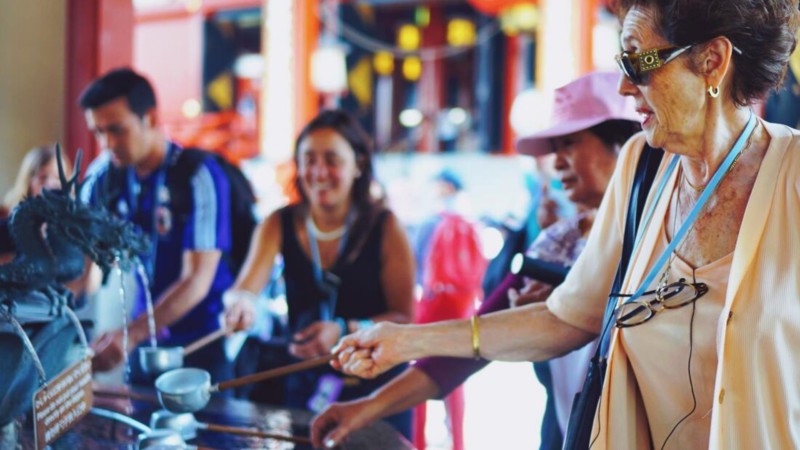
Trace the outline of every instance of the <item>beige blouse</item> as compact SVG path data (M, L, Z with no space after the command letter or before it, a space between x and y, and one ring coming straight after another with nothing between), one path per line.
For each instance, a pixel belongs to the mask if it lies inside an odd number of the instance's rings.
M694 303L679 308L662 310L644 324L619 330L618 338L628 357L641 395L654 448L677 449L700 449L708 447L717 359L717 329L724 303L732 257L732 253L695 270L674 254L668 273L670 283L682 278L690 281L705 282L709 291ZM660 237L648 264L648 271L668 245L664 223L662 222ZM639 384L638 380L653 380ZM655 289L658 280L649 289ZM691 383L688 373L691 367Z

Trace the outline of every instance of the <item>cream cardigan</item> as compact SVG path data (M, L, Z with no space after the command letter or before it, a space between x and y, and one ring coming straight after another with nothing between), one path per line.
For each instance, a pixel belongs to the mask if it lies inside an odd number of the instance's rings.
M770 145L763 161L747 206L734 252L724 309L716 326L718 356L709 448L714 450L800 448L800 290L800 131L779 125L762 122L771 137ZM596 334L600 331L603 313L619 257L628 198L638 159L644 144L644 136L640 133L628 142L622 152L612 181L599 210L586 247L565 281L548 299L548 307L560 320ZM591 449L649 449L651 445L645 414L634 375L622 346L616 345L616 328L612 327L611 349L605 383L592 436L599 436ZM669 202L669 194L655 200L655 186L647 203L657 201L655 212L638 251L634 254L626 278L625 291L633 290L641 281ZM654 185L663 177L669 155L665 155Z

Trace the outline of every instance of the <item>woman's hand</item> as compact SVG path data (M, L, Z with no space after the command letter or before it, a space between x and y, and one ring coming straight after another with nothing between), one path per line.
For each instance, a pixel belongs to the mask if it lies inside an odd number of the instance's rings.
M247 330L253 325L255 318L256 304L257 296L251 292L239 289L227 290L223 295L223 302L225 306L225 310L224 315L226 328L232 332Z
M331 348L335 345L340 337L343 333L339 324L329 321L317 321L297 333L293 337L294 342L289 347L289 353L298 358L304 359L308 359L328 354L331 352Z
M311 424L311 438L315 448L333 448L340 444L349 434L369 424L378 419L383 408L370 398L364 398L353 401L332 404L321 413L314 418Z
M395 324L390 322L382 322L374 326L344 337L333 350L336 356L330 364L335 368L345 373L363 378L373 378L399 364L416 358L416 351L413 339L408 339L407 330L412 329L413 326Z
M512 308L518 307L532 303L544 301L548 298L554 289L552 285L534 280L530 280L530 282L522 289L518 291L512 288L508 290L508 296Z

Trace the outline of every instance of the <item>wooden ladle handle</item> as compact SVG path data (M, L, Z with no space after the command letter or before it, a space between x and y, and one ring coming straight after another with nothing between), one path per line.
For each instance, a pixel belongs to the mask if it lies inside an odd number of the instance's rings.
M205 423L199 423L198 428L204 429L209 431L227 433L240 435L287 441L300 444L311 444L311 439L309 438L286 435L271 433L262 431L255 428L245 427L239 427L220 425Z
M334 354L330 354L277 368L260 372L250 375L221 382L212 387L210 391L223 390L238 387L256 382L287 375L293 373L324 365L334 358Z
M184 347L183 351L183 355L186 356L200 349L222 337L226 335L228 331L226 328L221 328L207 335L200 338Z

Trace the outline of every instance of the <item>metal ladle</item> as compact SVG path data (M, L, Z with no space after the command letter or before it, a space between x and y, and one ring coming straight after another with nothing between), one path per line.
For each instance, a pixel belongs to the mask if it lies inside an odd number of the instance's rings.
M254 437L279 440L302 444L312 444L309 438L265 432L253 427L240 427L214 424L197 421L191 413L173 414L163 411L152 414L150 425L153 430L168 429L174 430L180 433L183 438L187 440L195 438L197 430L226 433Z
M183 366L184 358L190 354L202 348L227 334L228 330L226 328L222 328L211 333L193 342L185 347L178 346L172 347L139 347L139 357L142 370L146 373L152 375L160 374Z
M163 374L156 379L155 386L158 392L159 401L164 408L174 413L196 412L206 406L212 393L268 379L282 376L323 365L333 359L334 355L331 354L277 368L230 380L211 385L210 374L205 370L194 368L185 368L175 369Z

